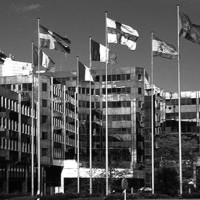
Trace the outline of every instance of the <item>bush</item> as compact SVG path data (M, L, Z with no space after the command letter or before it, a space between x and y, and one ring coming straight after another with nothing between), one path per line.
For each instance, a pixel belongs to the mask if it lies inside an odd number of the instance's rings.
M0 200L11 199L24 200L28 199L26 200L32 200L35 198L33 197L32 197L28 194L24 194L16 192L17 193L9 193L11 194L1 193L0 196Z
M200 192L196 192L192 193L188 194L190 193L183 193L182 198L189 199L196 198L200 199Z

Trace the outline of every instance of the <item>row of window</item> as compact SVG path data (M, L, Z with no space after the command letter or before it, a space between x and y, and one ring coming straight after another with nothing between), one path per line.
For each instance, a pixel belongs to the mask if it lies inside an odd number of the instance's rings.
M131 115L108 115L108 121L131 121ZM103 117L103 120L105 120L105 114Z
M0 149L4 150L17 151L19 150L18 145L18 141L12 140L6 138L2 138L1 136L0 141ZM26 143L22 142L21 145L21 152L26 153L31 153L31 145L30 143Z
M54 142L63 143L64 145L64 136L58 134L54 134Z
M107 81L123 81L130 80L131 76L130 74L113 74L111 75L107 75ZM96 76L95 78L95 82L99 82L101 81L101 77L102 77L102 82L105 82L106 80L106 75L102 75L102 76ZM142 74L138 73L140 74L137 74L137 80L140 81L142 80Z
M19 129L18 122L13 120L7 119L9 118L0 117L0 127L3 128L8 129L12 131L19 131ZM31 133L31 125L26 124L22 123L21 126L21 130L23 134L25 134L30 135ZM35 133L34 134L35 136Z
M181 98L180 101L181 101L181 105L196 105L197 103L197 99L195 98ZM166 105L178 105L178 99L166 99L165 102L166 100ZM200 98L199 101L198 103L200 103Z
M197 113L195 112L182 112L181 115L181 119L196 119L197 117ZM178 118L178 113L166 113L166 119L174 119Z
M1 95L0 102L1 107L6 109L6 108L11 110L15 112L18 112L19 110L18 108L19 104L15 101L2 96ZM21 111L22 115L25 115L30 117L31 115L31 108L27 106L23 105L21 107ZM35 115L36 117L36 114Z
M107 75L107 80L110 81L115 81L130 80L130 74L113 74L111 75ZM96 76L94 76L94 78L95 82L106 81L106 75L101 75L103 76L98 75ZM68 77L64 78L60 78L59 81L63 83L64 85L66 80L67 81L76 80L76 77ZM142 73L138 73L137 76L137 80L140 81L144 78L143 77Z
M108 108L116 108L127 107L131 107L131 101L109 101L108 104ZM90 106L90 102L88 101L79 101L79 107L85 108L89 108ZM99 109L100 107L101 109L100 102L95 102L97 103L92 102L92 108L95 108L94 106L96 105L97 106L95 107ZM142 108L142 101L138 100L140 101L137 101L137 106L138 108ZM106 102L102 102L102 108L106 108Z
M113 94L131 94L131 87L122 87L118 88L114 87L115 88L109 88L107 89L107 93L108 95ZM79 88L79 94L83 94L88 95L90 94L90 92L89 88ZM106 93L106 88L101 88L103 89L95 89L95 95L101 95L101 91L104 96ZM140 87L138 87L138 94L142 94L142 88ZM94 89L91 89L91 95L94 95Z
M108 128L109 135L110 134L121 134L119 135L127 134L131 134L131 128L127 128L123 127L124 128Z

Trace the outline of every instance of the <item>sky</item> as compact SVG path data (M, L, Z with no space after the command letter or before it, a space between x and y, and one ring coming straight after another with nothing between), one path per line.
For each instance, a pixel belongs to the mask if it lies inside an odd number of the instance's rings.
M84 65L89 65L89 37L101 44L105 45L105 11L107 11L109 18L130 26L134 29L138 31L139 35L137 42L137 47L135 51L129 50L126 46L117 44L109 44L109 48L117 55L117 66L124 67L135 66L140 67L144 67L149 75L151 74L151 32L162 40L177 47L177 4L179 4L181 11L188 15L193 24L200 25L200 0L1 0L0 13L1 17L0 40L0 49L7 55L12 54L17 61L27 62L31 62L31 42L37 43L37 29L38 17L40 20L40 24L57 33L70 39L71 43L71 53L66 55L61 52L43 49L56 63L56 71L64 70L67 71L76 70L77 55ZM181 91L191 91L200 90L200 45L192 43L190 41L180 38L180 58L181 80ZM177 60L171 60L158 57L154 57L153 62L154 83L158 87L162 88L166 91L177 92ZM102 65L94 61L91 65Z

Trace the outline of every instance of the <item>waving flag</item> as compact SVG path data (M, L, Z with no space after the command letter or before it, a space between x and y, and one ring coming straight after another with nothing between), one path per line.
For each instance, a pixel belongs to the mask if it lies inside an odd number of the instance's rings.
M120 23L111 19L107 18L106 21L107 25L108 37L108 43L118 43L122 45L126 45L129 49L134 50L136 49L136 42L139 36L138 32L131 27L127 25L123 24Z
M92 81L92 82L94 81L91 73L91 69L85 65L80 62L78 62L79 77L79 81L81 82L82 81Z
M180 37L184 38L194 43L200 44L200 26L198 25L192 24L191 20L190 19L187 15L183 13L179 13L180 25L179 29L180 31L179 33Z
M39 25L39 29L40 47L42 48L46 48L54 50L59 50L68 53L70 53L70 44L71 44L70 40L61 36L56 33L51 31L45 27L41 25Z
M91 56L93 61L95 61L106 62L108 57L108 53L109 49L93 40L91 40Z
M176 58L178 54L175 47L172 45L165 42L154 36L152 42L152 46L153 56L159 56L165 58L172 59Z
M115 64L117 63L116 58L117 60L117 56L107 48L104 46L93 40L91 40L91 56L93 61L106 62L108 58L109 60L108 62L111 64Z
M40 51L40 66L44 67L45 69L45 71L52 71L54 67L55 63L50 57L41 50ZM38 50L37 46L33 45L33 64L34 66L38 66Z

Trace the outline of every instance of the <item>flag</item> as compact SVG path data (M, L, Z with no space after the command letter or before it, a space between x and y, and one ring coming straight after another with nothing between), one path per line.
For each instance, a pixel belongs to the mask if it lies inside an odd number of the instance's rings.
M40 47L42 48L46 48L54 50L59 50L68 53L70 53L70 47L71 41L68 39L61 36L56 33L51 31L45 27L41 25L39 25L39 31Z
M7 57L1 50L0 52L0 64L3 64L5 60Z
M55 62L41 50L40 51L40 66L44 67L45 68L44 71L50 71L54 72L55 70L54 68ZM38 66L38 50L37 46L33 45L33 64L34 66Z
M179 13L180 26L179 29L179 36L188 40L194 43L200 44L200 25L192 24L192 23L190 19L187 15L183 13Z
M165 58L172 59L176 58L176 57L178 54L175 47L172 45L165 42L154 36L153 37L152 42L152 46L153 56L159 56Z
M117 58L116 54L112 52L107 48L104 46L93 40L91 40L91 57L92 61L106 62L108 58L110 65L111 64L116 64L117 62Z
M78 62L79 77L79 81L81 82L82 81L92 81L92 82L94 81L91 73L91 69L85 65L80 62Z
M138 32L131 27L127 25L123 24L120 23L111 19L107 18L106 21L107 25L108 39L108 43L119 43L119 44L128 46L129 49L134 50L136 49L136 42L139 36Z

